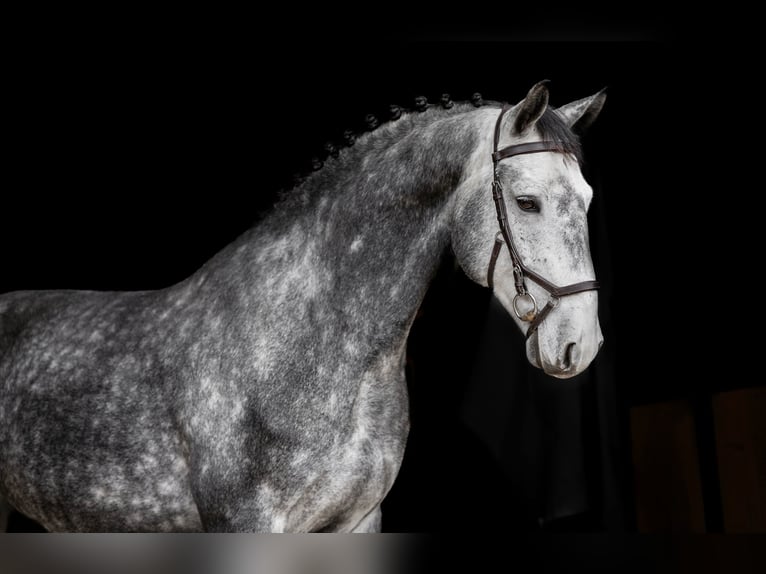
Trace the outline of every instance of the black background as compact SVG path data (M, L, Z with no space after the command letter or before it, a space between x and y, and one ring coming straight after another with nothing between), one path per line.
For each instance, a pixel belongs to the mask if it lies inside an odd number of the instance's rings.
M688 306L682 287L711 278L707 259L714 249L708 238L686 228L713 213L708 193L690 180L689 125L698 109L678 93L711 93L696 52L680 41L672 22L646 13L552 18L506 6L492 15L463 6L460 14L445 16L446 7L414 13L384 6L363 14L321 12L293 20L289 15L127 14L113 15L45 14L26 21L14 44L6 85L5 174L0 215L0 292L18 289L150 289L166 286L187 276L267 211L279 189L346 128L361 128L365 113L384 115L389 103L408 105L421 93L436 101L443 91L465 100L476 90L491 99L518 101L537 80L550 78L551 102L555 107L609 87L607 105L585 141L586 175L596 191L590 218L593 255L602 284L602 322L607 342L597 362L612 382L616 440L625 449L615 454L623 490L613 501L621 510L610 521L600 517L570 526L575 530L632 530L626 415L629 405L754 383L750 379L701 377L695 359L717 348L716 335L687 320ZM460 414L470 381L477 341L487 314L488 293L446 270L436 280L413 332L411 352L413 435L403 471L386 506L386 529L402 531L459 531L476 527L536 529L527 508L509 522L507 513L525 504L508 492L506 476L481 442L465 430Z

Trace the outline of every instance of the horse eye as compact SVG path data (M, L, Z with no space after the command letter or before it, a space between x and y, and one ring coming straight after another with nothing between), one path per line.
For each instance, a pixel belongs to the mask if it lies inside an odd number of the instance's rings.
M517 199L517 203L520 209L524 211L533 212L538 212L539 208L535 200L527 197L521 197Z

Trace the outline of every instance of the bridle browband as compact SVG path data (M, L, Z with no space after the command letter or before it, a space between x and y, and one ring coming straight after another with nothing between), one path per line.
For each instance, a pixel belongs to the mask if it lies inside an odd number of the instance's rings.
M561 297L600 288L597 280L584 281L560 287L553 284L524 265L514 244L508 221L502 186L498 177L497 167L501 160L517 155L542 152L553 152L562 153L561 147L552 141L544 141L515 144L498 150L502 119L512 106L504 103L496 123L492 156L493 164L493 172L492 193L500 229L495 239L488 270L487 281L490 288L494 288L493 279L495 266L503 244L507 246L511 259L516 292L512 304L514 312L519 319L531 323L526 334L527 339L533 334L552 309L556 307ZM525 282L526 276L551 294L544 308L538 313L536 300L527 289ZM519 299L528 299L534 309L523 314L519 310L518 305Z

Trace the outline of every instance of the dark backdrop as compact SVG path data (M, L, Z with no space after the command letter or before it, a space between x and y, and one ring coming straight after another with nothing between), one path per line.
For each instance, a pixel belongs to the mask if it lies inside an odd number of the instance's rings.
M123 26L112 20L89 29L51 27L18 43L8 90L13 103L7 108L6 173L0 219L0 292L18 289L142 289L163 287L184 278L252 223L327 140L336 139L348 127L360 129L365 113L384 114L390 102L408 105L421 93L436 101L443 91L461 100L480 90L489 99L516 101L537 81L548 77L554 106L609 88L607 106L585 140L586 175L596 191L590 217L593 254L602 289L600 314L607 343L588 373L570 382L546 378L525 364L522 339L484 291L454 270L448 255L413 329L408 362L412 400L412 435L400 477L384 506L386 531L451 531L477 528L612 530L633 529L627 408L638 402L688 393L692 380L687 367L673 361L684 328L660 284L681 284L695 274L695 258L678 229L678 219L689 193L677 147L669 144L668 135L679 129L676 104L668 94L683 69L686 83L698 81L668 37L667 28L638 18L610 27L602 21L544 26L514 18L469 33L456 26L422 25L426 20L382 12L349 25L273 24L262 18L251 27L166 21L163 25Z

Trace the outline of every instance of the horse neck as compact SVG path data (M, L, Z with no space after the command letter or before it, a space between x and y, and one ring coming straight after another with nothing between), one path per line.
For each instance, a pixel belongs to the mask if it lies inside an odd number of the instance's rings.
M271 308L291 308L293 315L340 328L360 329L380 342L401 343L448 246L454 192L461 180L479 139L471 113L447 114L436 109L407 117L359 139L353 148L345 150L281 202L270 216L231 247L226 270L241 277L240 285L246 285ZM309 317L309 309L324 316Z

